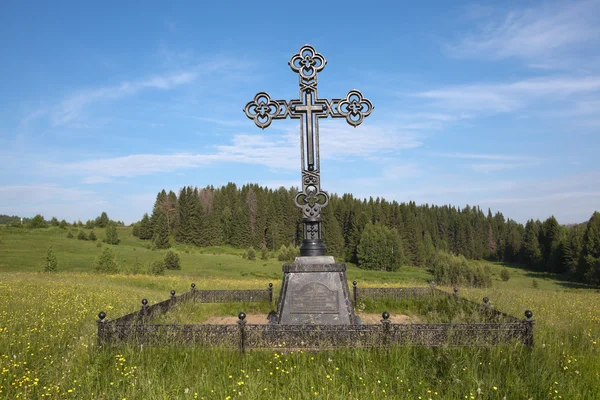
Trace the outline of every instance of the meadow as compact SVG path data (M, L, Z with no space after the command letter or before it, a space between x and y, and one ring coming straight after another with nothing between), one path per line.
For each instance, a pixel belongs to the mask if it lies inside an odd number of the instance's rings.
M525 308L533 311L535 320L535 345L532 350L516 343L487 348L441 348L397 347L386 351L348 349L320 352L257 351L242 355L235 351L170 345L160 347L122 346L99 348L96 344L96 321L99 310L106 311L109 319L137 309L145 296L152 303L167 299L171 288L182 294L194 281L199 289L234 288L264 288L272 281L278 294L282 263L274 259L243 260L241 250L223 247L202 249L177 247L183 268L178 271L167 271L165 276L126 273L136 260L145 265L164 256L164 251L151 250L127 228L119 229L120 244L112 247L124 273L113 275L93 274L93 261L107 244L66 238L66 231L56 228L25 230L0 227L0 398L36 399L55 398L132 399L231 399L235 398L296 399L355 399L376 398L443 399L594 399L600 396L600 294L597 289L578 286L551 274L542 274L491 262L494 277L492 289L460 288L460 295L478 302L487 295L498 309L522 317ZM349 264L347 276L365 286L425 286L431 277L425 270L406 266L394 273L365 271ZM269 305L225 304L193 309L199 321L211 315L235 315L239 311L267 312ZM59 262L58 273L42 273L46 251L51 244ZM405 312L399 304L368 304L371 311L390 306L389 312ZM502 281L499 274L504 267L510 271L510 281ZM105 233L97 229L96 233L101 240Z

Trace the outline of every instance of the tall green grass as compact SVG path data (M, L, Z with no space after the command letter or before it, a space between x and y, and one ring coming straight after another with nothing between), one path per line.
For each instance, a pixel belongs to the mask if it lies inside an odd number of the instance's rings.
M480 303L483 296L488 296L496 308L520 317L527 308L534 311L535 346L532 350L516 343L486 348L450 348L394 347L386 351L349 349L321 352L255 351L242 355L232 350L166 345L161 347L123 346L98 348L96 344L96 321L98 311L105 310L110 319L138 309L142 298L148 298L151 304L168 298L171 288L182 294L194 281L199 289L264 288L272 281L278 294L282 263L244 260L232 249L178 249L182 254L182 271L169 271L162 277L143 275L99 275L88 272L98 251L93 243L67 239L64 231L48 230L15 232L0 231L0 398L39 399L51 398L136 399L195 399L259 398L270 399L363 399L367 398L414 399L554 399L600 399L600 294L592 288L575 288L551 275L540 275L509 267L511 277L507 283L500 280L501 265L493 265L493 287L488 289L460 288L460 295ZM358 270L349 265L348 278L364 286L404 286L425 285L429 277L426 271L404 267L397 273L389 274ZM270 311L269 304L202 305L202 309L164 316L165 321L180 322L196 312L198 322L210 315L235 314L241 310L258 313ZM162 253L145 249L145 243L128 236L125 230L120 233L122 244L114 247L119 259L143 255L150 260ZM375 313L383 306L399 312L420 313L428 309L416 304L376 303L364 306ZM59 262L59 273L40 273L42 262L51 241ZM450 316L442 313L430 316L435 320ZM540 282L537 289L531 287L532 278Z

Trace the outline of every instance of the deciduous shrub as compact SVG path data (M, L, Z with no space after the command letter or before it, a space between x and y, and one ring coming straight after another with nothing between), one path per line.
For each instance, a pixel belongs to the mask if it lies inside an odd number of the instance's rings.
M247 258L249 260L256 260L256 253L253 247L249 247L246 252Z
M66 237L69 238L73 238L74 236L71 230L70 229L67 233Z
M442 251L437 251L433 256L431 260L431 271L437 283L442 284L481 287L491 287L491 271L488 265L482 267L479 265L472 267L463 255L458 256Z
M501 276L502 281L508 281L510 279L510 275L507 269L503 268L500 274L500 278Z
M88 240L93 241L97 240L97 237L93 229L89 234L88 236Z
M88 240L88 238L84 231L83 230L79 230L77 237L78 240Z

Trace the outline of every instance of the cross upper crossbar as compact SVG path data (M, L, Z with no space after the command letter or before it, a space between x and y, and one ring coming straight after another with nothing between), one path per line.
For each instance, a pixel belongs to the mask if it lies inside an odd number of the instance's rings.
M301 163L302 167L302 191L297 194L294 200L296 205L303 210L304 238L300 251L302 256L314 256L325 255L326 250L322 240L321 221L321 209L327 205L329 196L320 187L319 130L319 118L345 118L350 125L357 127L374 109L372 103L357 90L350 90L344 99L319 99L317 89L318 73L323 70L328 61L311 46L306 44L292 57L288 63L293 71L299 74L299 100L272 100L267 92L259 92L244 108L245 115L254 121L257 126L263 129L271 125L272 120L291 118L300 120Z

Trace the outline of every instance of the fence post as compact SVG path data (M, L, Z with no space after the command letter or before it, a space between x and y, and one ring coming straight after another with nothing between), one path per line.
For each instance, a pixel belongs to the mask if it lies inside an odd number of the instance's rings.
M246 339L245 334L245 328L246 320L245 322L246 315L243 311L238 314L238 318L239 318L237 322L239 327L240 333L240 350L242 354L245 353L245 343Z
M191 286L190 292L191 291L194 302L195 304L196 300L196 284L194 283L192 283Z
M457 301L458 303L459 297L458 293L458 289L459 288L455 287L453 289L454 294L453 294L455 301Z
M532 349L534 345L533 331L533 328L535 321L532 317L533 315L532 311L528 310L526 310L524 314L526 318L524 322L525 324L525 333L524 344Z
M356 307L357 303L357 282L356 280L352 282L353 286L353 299L354 307Z
M385 311L382 314L382 320L380 321L382 324L383 340L382 338L383 343L382 343L385 347L389 349L389 337L391 329L391 322L389 319L390 315L389 312Z
M176 295L175 297L176 292L175 290L171 290L170 295L171 293L171 297L170 299L173 304L176 300Z
M274 284L270 283L268 285L269 299L269 301L272 305L273 301L273 285Z
M143 323L148 314L148 300L144 298L141 302L142 304L142 306L139 314L139 318L141 321Z
M97 327L97 336L98 346L102 346L103 344L107 339L106 322L105 317L106 319L106 314L103 310L98 314Z

